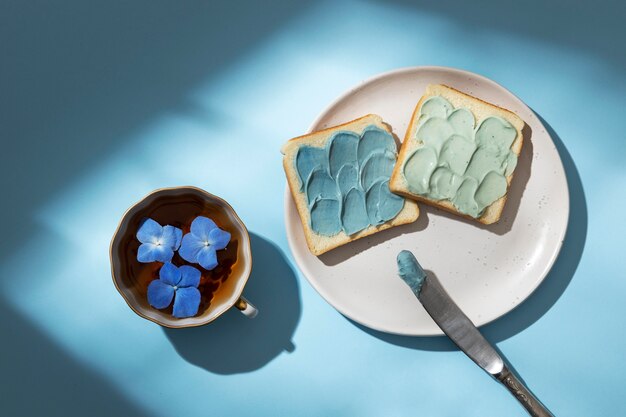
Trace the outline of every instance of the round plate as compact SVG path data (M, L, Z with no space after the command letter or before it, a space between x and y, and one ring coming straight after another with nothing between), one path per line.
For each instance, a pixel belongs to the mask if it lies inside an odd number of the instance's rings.
M305 276L322 297L346 317L373 329L390 333L408 335L438 335L442 333L403 281L397 276L396 255L403 249L412 250L424 268L435 274L453 299L476 325L483 325L509 312L529 296L538 286L550 270L560 250L567 226L569 211L569 194L564 170L557 150L547 131L529 107L502 86L479 75L456 69L441 67L414 67L389 72L373 78L346 93L324 110L309 130L314 131L346 122L370 113L378 114L392 127L395 135L402 141L414 108L428 84L439 83L447 85L517 113L527 124L524 133L524 142L501 221L488 227L420 203L420 216L415 223L392 228L337 248L318 257L311 254L307 248L300 220L288 188L285 194L285 209L287 236L293 256Z

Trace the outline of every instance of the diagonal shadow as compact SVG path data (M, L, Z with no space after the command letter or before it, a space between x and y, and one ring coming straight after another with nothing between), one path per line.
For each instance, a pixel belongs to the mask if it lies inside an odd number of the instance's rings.
M230 374L251 372L264 366L284 351L292 352L295 348L291 340L300 318L301 312L299 288L295 273L282 251L273 243L250 232L253 263L252 273L244 292L246 298L260 310L258 316L251 320L232 308L214 322L201 327L178 329L163 329L165 334L181 357L195 365L217 374Z
M0 416L35 416L64 417L71 415L98 417L120 416L137 417L149 416L150 414L136 405L106 379L83 366L37 330L27 320L7 306L4 302L0 304L0 330L3 336L0 351L0 368L3 374L2 397L0 404Z
M524 330L542 317L558 300L565 291L573 277L583 254L587 234L588 222L587 206L582 182L576 166L562 140L554 130L542 117L537 114L553 140L561 158L567 179L570 198L570 215L568 220L567 231L560 253L554 265L544 280L531 296L509 313L491 323L481 327L481 331L488 340L495 343L505 340ZM386 342L396 345L414 349L436 351L450 351L458 349L446 336L426 337L416 337L392 335L370 329L349 320L356 326L373 336Z
M197 112L188 98L197 86L206 82L256 46L294 16L302 13L304 5L280 0L264 0L262 18L243 2L177 2L158 0L88 2L72 0L54 3L36 0L31 2L13 1L0 2L0 53L3 58L0 68L0 119L2 147L0 154L0 175L5 195L11 196L11 204L0 205L0 218L12 220L3 226L4 238L0 244L2 258L7 258L37 227L33 219L35 210L114 152L124 151L125 140L160 116L180 112Z
M4 196L10 196L10 204L0 204L0 217L4 219L0 258L4 263L31 238L42 232L35 220L38 209L114 152L124 151L127 139L160 116L180 112L197 111L187 99L194 89L222 72L240 57L250 52L287 21L303 12L303 5L279 0L264 1L262 18L242 2L177 2L158 0L87 2L76 0L52 3L41 0L26 2L11 0L0 2L0 92L0 119L1 133L0 172ZM1 327L3 335L0 364L5 381L0 403L0 415L15 416L33 415L60 416L74 415L95 416L141 416L148 415L101 376L85 368L68 353L39 333L30 322L0 303ZM290 326L295 327L300 312L296 284L287 282L287 289L297 305Z
M622 70L626 67L626 54L614 43L606 40L615 39L626 39L626 27L623 23L623 18L626 14L626 2L618 0L603 1L601 6L593 2L558 0L547 1L539 0L527 0L523 2L508 2L504 4L497 0L478 0L470 2L451 0L428 1L402 0L382 1L386 5L393 3L405 8L421 12L434 12L454 20L454 24L473 34L489 33L495 31L505 34L519 34L532 39L538 39L544 43L549 42L570 50L581 50Z

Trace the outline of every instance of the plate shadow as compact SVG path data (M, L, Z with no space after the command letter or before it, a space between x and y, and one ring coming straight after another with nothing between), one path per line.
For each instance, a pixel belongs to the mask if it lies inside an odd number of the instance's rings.
M234 308L230 309L210 324L194 328L172 329L162 328L165 334L181 357L190 363L217 374L232 374L250 372L263 367L284 351L292 352L295 348L291 340L301 315L301 305L299 289L296 274L281 250L273 243L254 233L250 233L253 262L252 272L243 294L260 310L258 316L250 320Z

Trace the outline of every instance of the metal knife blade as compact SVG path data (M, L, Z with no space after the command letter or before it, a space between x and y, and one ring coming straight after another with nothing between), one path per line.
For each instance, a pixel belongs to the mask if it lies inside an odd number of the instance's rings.
M502 383L532 417L554 417L552 413L543 405L515 374L510 371L501 356L483 336L469 319L452 300L434 274L425 272L419 264L413 254L408 251L402 251L398 256L398 274L411 289L428 313L450 339L468 356L478 365L497 380Z
M504 370L504 361L492 346L482 335L474 325L449 296L436 277L428 273L417 296L428 313L450 339L479 366L494 377Z

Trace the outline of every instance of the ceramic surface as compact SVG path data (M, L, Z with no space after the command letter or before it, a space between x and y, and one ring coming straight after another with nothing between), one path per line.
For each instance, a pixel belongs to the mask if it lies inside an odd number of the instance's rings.
M368 327L390 333L408 335L438 335L442 333L404 283L397 277L396 256L403 248L413 251L423 267L436 274L454 300L476 325L483 325L509 312L523 301L538 287L556 260L566 232L569 213L569 198L567 182L559 155L549 134L531 109L509 91L489 79L466 71L442 67L414 67L389 72L373 78L346 93L324 110L309 129L313 131L346 122L369 113L379 114L392 127L395 135L402 141L415 106L429 83L442 83L517 113L526 123L523 146L502 217L498 223L487 226L420 204L420 217L415 223L390 229L333 250L319 257L313 256L307 249L300 220L288 189L285 193L285 219L290 248L297 263L305 276L320 295L344 315Z

